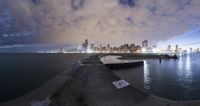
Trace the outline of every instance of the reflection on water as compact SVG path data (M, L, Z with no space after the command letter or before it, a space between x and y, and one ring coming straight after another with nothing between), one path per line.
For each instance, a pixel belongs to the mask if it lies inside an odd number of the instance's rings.
M182 88L186 89L184 93L185 95L183 96L187 96L187 92L188 94L187 90L191 88L190 87L192 82L192 71L191 62L190 55L187 55L186 59L184 60L181 58L180 59L179 61L181 61L179 62L183 64L180 64L181 66L182 67L177 70L178 72L178 80L179 84ZM184 61L186 62L184 64L183 60Z
M190 55L187 55L186 63L185 67L186 65L185 69L188 71L192 70L191 69L191 64Z
M177 65L179 70L182 70L183 69L183 65L184 67L182 60L183 62L182 55L179 59L178 64L179 65Z
M160 65L159 60L145 60L144 63L144 89L158 96L159 96L175 100L195 100L200 99L200 73L199 68L200 70L200 64L199 66L200 60L197 58L200 58L200 54L189 54L191 55L182 56L177 60L172 59L168 60L163 59L161 64Z
M150 85L149 87L151 80L151 78L149 76L150 74L147 62L148 61L144 60L144 88L148 90L150 89Z

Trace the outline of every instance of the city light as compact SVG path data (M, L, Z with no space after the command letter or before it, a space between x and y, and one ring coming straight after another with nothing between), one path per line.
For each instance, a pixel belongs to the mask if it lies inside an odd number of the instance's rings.
M154 48L152 49L153 53L160 53L160 50L156 48Z
M134 44L135 43L130 44L126 43L125 44L113 47L109 44L101 45L103 44L96 44L93 42L89 42L88 38L87 40L86 38L85 41L82 45L77 46L77 48L60 48L57 50L48 51L51 53L148 53L152 54L156 53L163 54L170 54L168 55L175 54L180 55L180 54L184 55L185 54L190 54L196 52L200 52L199 49L200 48L192 49L193 48L185 49L179 47L181 46L177 45L173 45L175 46L168 45L168 46L164 48L165 47L157 47L157 45L150 45L148 40L144 40L141 45L143 45L142 46ZM181 47L183 47L182 45Z
M146 53L147 49L146 48L142 48L141 52L142 50L142 53Z
M89 47L86 52L87 53L93 53L93 49L92 51Z
M191 52L188 48L187 51L188 56Z

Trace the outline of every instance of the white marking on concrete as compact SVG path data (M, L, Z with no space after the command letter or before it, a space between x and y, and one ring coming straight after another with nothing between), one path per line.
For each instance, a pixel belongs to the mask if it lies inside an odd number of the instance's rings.
M44 100L40 101L33 101L31 104L31 106L49 106L51 102L52 101L48 98L50 97L46 97Z
M127 85L131 85L129 83L124 80L121 80L113 82L113 85L118 89L119 89L129 86Z

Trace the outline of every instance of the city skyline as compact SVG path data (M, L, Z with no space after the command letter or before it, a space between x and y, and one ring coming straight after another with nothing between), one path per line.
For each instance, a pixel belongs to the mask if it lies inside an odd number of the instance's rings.
M125 42L121 44L117 45L113 45L106 42L102 43L104 44L99 44L94 42L89 39L86 38L86 39L79 43L79 45L56 44L43 44L17 45L10 45L0 46L0 52L29 52L48 53L57 53L61 52L66 53L74 52L81 53L86 53L105 52L118 53L116 52L126 53L130 52L135 53L146 53L144 52L151 53L159 53L178 52L184 52L191 51L189 52L195 51L199 52L199 46L195 47L188 44L189 45L188 48L184 48L184 46L177 43L168 43L163 46L164 45L161 46L158 44L154 42L148 40L144 40L137 44L133 42L131 43Z

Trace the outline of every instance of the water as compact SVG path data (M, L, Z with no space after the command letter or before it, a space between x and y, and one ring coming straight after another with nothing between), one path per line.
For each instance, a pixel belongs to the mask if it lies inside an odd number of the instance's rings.
M66 70L71 65L79 58L84 56L78 54L0 54L0 102L4 102L15 98L23 95L29 92L30 92L43 84L58 74L59 74Z
M145 91L158 96L161 97L173 100L181 101L200 100L200 54L189 54L191 55L186 55L179 58L181 59L162 59L161 63L158 59L151 59L143 60L144 62L144 66L135 68L124 69L119 71L113 71L116 75L132 84L135 87L139 89L145 90ZM115 60L118 58L115 56L108 56L104 59L102 60L109 62L117 62L118 64L118 61L123 62L132 62L129 60L130 61L122 60Z
M160 64L159 60L145 60L144 63L144 89L149 92L155 95L166 98L174 100L186 101L193 100L200 100L200 63L200 54L191 54L186 56L182 56L179 60L172 60L174 59L169 60L165 60L163 59Z

